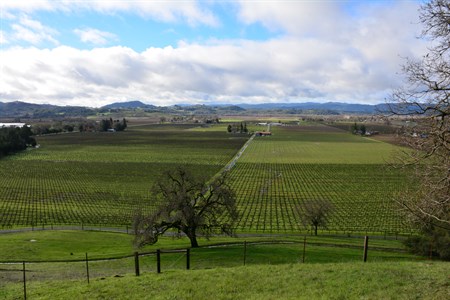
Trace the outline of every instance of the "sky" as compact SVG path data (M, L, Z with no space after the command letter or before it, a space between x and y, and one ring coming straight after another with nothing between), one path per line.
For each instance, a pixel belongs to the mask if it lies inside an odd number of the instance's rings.
M403 84L402 66L407 58L418 58L426 53L426 41L420 39L421 27L418 18L419 1L334 1L330 0L312 1L290 0L230 1L216 0L194 1L180 0L138 1L94 0L90 1L24 0L0 0L0 102L23 101L31 103L99 107L110 103L137 100L150 104L165 106L181 103L186 104L291 103L312 102L338 102L371 104L384 103L392 92Z

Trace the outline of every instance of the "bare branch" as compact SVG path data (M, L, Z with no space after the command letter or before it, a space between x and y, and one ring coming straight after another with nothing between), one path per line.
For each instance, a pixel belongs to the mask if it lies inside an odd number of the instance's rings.
M391 99L393 103L388 104L391 115L409 116L415 126L404 127L403 134L403 143L411 148L399 157L398 162L408 169L411 176L412 190L399 195L398 202L408 215L410 220L417 225L420 230L429 237L436 238L440 236L444 237L449 235L450 227L450 126L449 118L450 108L450 0L431 0L422 5L420 12L420 19L424 27L421 38L429 39L432 43L428 50L428 54L419 59L407 59L402 71L406 76L405 86L393 92ZM443 255L448 252L442 250ZM443 229L445 233L438 231Z
M146 219L141 217L136 219L135 223L139 224L138 234L136 238L138 245L143 245L147 243L155 243L160 235L172 228L177 229L185 234L191 241L191 247L198 247L197 234L200 233L207 237L212 233L217 231L221 233L232 234L233 230L233 225L237 217L235 194L227 184L224 175L218 177L212 183L208 184L204 181L197 178L184 169L179 168L174 171L169 172L156 184L154 189L153 198L161 204L157 211Z

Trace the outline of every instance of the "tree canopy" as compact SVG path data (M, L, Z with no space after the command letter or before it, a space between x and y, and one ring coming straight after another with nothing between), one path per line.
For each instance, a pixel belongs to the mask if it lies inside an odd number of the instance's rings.
M422 37L431 41L427 54L419 59L408 58L403 68L406 79L404 86L393 93L392 99L396 104L391 106L392 113L410 117L412 126L406 127L404 133L405 141L413 151L408 151L401 158L404 165L412 166L414 171L416 187L401 197L399 202L411 219L422 231L429 244L443 244L442 249L450 249L450 104L450 29L449 25L450 15L450 0L434 0L423 4L420 10L420 19L423 26ZM438 254L443 258L444 253L437 249ZM447 254L450 259L450 253Z
M330 214L333 212L334 208L333 204L328 200L319 199L317 200L308 200L304 202L301 206L297 207L303 223L306 226L312 226L314 230L314 234L317 235L318 227L326 227Z
M180 167L174 170L166 172L156 184L153 189L153 200L161 204L153 214L145 216L141 212L134 217L134 227L136 234L135 244L141 246L157 242L158 237L170 229L174 229L186 235L190 240L192 247L198 247L197 235L200 234L207 237L214 233L224 233L229 235L233 234L233 225L238 215L236 208L235 194L227 183L226 175L222 174L210 182L195 176L185 169Z
M36 142L32 135L33 134L29 126L26 125L21 128L16 127L4 128L0 128L0 157L19 151L23 150L27 148L27 146L35 146Z

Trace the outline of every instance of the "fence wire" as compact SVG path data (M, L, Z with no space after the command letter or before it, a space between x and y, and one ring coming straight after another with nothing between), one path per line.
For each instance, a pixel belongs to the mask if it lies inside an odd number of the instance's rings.
M138 264L139 274L152 273L158 272L158 264L160 272L172 270L195 269L206 269L222 267L232 267L256 264L275 264L312 263L335 262L362 261L363 255L363 245L328 245L310 244L299 241L285 242L250 242L215 245L191 249L171 250L161 250L159 265L157 260L158 256L156 252L138 253ZM25 272L26 282L61 280L83 280L87 281L111 277L120 277L130 274L137 273L136 254L121 257L105 259L90 259L88 254L88 260L68 261L25 262ZM23 262L0 262L0 289L8 284L24 283ZM412 256L399 252L391 252L381 249L374 248L369 251L368 261L380 261L406 259L410 260Z

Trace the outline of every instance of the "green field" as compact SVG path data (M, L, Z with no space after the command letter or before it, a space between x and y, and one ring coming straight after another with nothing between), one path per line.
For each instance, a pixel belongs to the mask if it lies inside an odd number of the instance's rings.
M323 125L317 125L313 126L296 126L274 127L271 128L273 135L269 137L256 138L246 151L240 160L243 163L254 163L258 164L265 163L296 164L384 164L393 160L393 156L398 147L392 145L356 135L331 127Z
M43 231L29 231L0 234L0 262L43 261L65 260L70 261L84 259L85 253L89 253L91 258L99 259L130 255L137 250L141 252L152 251L156 249L185 249L190 247L189 239L183 238L161 237L156 244L146 246L140 249L135 249L132 243L134 236L129 234L113 232L82 230L45 230ZM273 248L273 251L266 251L265 255L272 256L272 261L277 260L288 262L297 262L302 253L304 236L256 236L234 237L217 236L209 240L200 237L199 242L201 246L218 245L228 245L228 247L216 247L205 249L191 249L202 253L209 252L211 257L227 252L234 257L227 264L242 264L243 243L247 240L250 259L257 263L263 263L264 259L258 260L255 249ZM355 254L351 260L361 260L363 237L307 236L308 250L308 262L316 262L323 261L334 262L347 260ZM400 240L384 239L374 239L370 239L370 247L383 254L377 256L370 254L371 260L393 257L410 259L415 257L403 252L404 246ZM329 251L328 255L317 256L310 248L312 244L320 246L322 250L327 247L337 246L335 250ZM281 255L276 248L292 251L293 255ZM394 252L380 250L384 249L394 249ZM282 245L276 243L283 241ZM343 255L340 259L339 254Z
M27 296L31 299L448 299L450 295L448 280L448 264L441 262L405 262L353 263L307 264L262 265L245 266L230 268L215 268L210 270L170 271L159 274L149 273L136 277L131 274L124 276L107 276L91 280L88 285L86 279L50 281L30 281L27 286ZM6 285L0 292L0 297L4 299L20 299L23 295L23 284L18 282Z
M0 224L3 228L18 226L38 226L56 224L79 224L130 225L133 212L137 209L151 210L150 188L162 172L181 164L206 178L212 177L228 163L248 139L248 135L226 134L226 124L203 127L193 124L157 124L131 127L127 131L114 133L76 133L37 137L40 147L0 160ZM386 167L388 162L393 162L393 155L399 148L393 145L354 135L332 127L314 124L306 124L299 126L272 127L273 135L269 137L255 137L232 169L230 179L238 197L239 220L236 225L238 232L289 233L307 232L311 229L302 216L304 201L323 199L331 201L335 209L329 217L328 227L319 229L332 233L360 233L373 232L390 235L410 232L410 227L404 223L394 206L396 196L407 184L403 171ZM251 130L267 128L249 124Z
M334 205L334 212L330 214L328 227L322 229L333 233L344 232L375 232L387 234L406 233L411 229L399 215L395 205L395 196L407 185L404 171L387 167L387 163L394 163L393 154L400 149L393 145L358 136L328 126L287 126L285 127L272 127L273 135L268 137L256 137L248 147L231 172L234 188L237 192L241 217L238 224L239 229L263 232L297 232L310 230L310 226L302 217L303 205L305 201L321 199L329 200Z
M185 238L162 237L156 244L137 249L132 246L133 235L120 233L89 231L31 231L0 234L0 291L15 283L22 281L22 261L26 262L28 284L39 282L66 280L78 280L86 278L86 267L85 258L88 253L90 276L91 280L115 276L123 276L134 273L135 262L133 253L137 250L142 254L139 259L141 274L156 273L156 262L155 249L162 249L161 266L163 273L186 269L186 254L185 249L190 247L189 240ZM267 236L215 237L210 240L200 239L201 248L190 249L190 270L202 270L214 268L226 268L267 264L274 265L303 263L310 264L358 262L362 261L363 247L363 238L312 236L306 236L306 245L304 249L304 236L296 236L285 237ZM369 242L368 262L396 262L423 259L404 252L404 248L400 241L371 238Z
M209 178L218 172L234 155L245 142L248 137L231 137L224 132L191 132L187 130L193 126L175 125L157 125L131 128L125 132L107 133L75 133L36 137L40 147L0 160L0 226L5 227L21 225L64 224L108 224L115 225L130 224L133 211L141 206L148 209L151 205L149 197L150 188L163 171L184 165L195 173Z

